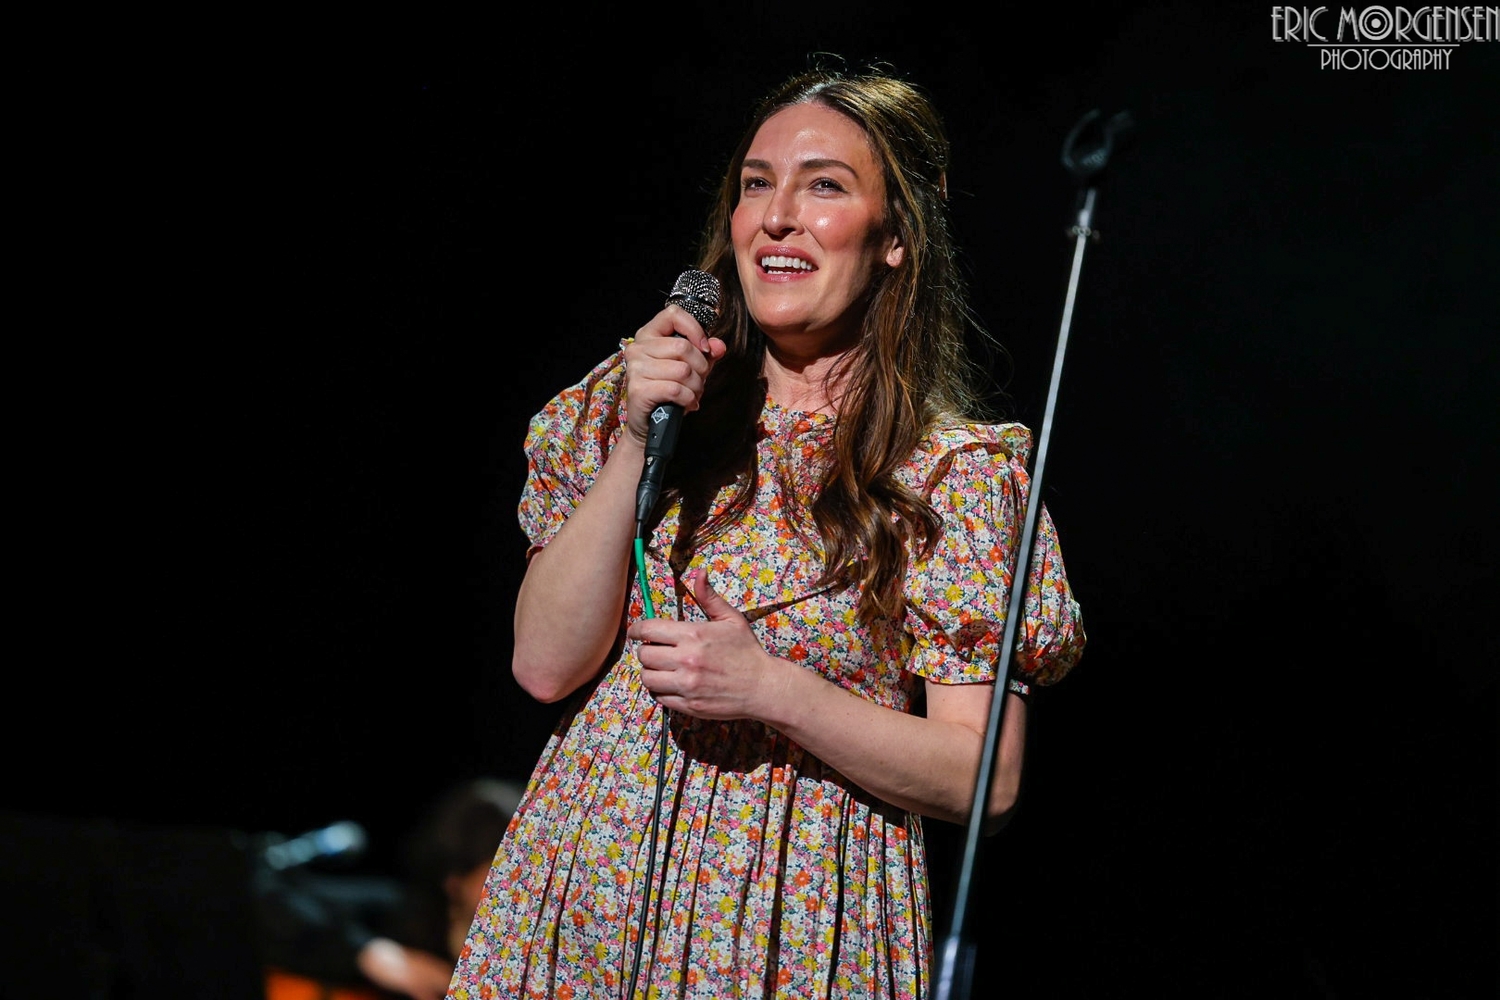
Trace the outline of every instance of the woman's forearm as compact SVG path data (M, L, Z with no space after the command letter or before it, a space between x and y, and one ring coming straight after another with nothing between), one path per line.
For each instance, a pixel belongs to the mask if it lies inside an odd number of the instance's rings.
M928 685L928 715L917 716L879 706L791 662L780 660L784 666L783 689L771 699L763 720L872 794L909 811L960 824L968 823L972 809L979 762L986 734L992 685ZM986 811L987 829L992 832L1017 800L1025 737L1025 702L1009 694Z

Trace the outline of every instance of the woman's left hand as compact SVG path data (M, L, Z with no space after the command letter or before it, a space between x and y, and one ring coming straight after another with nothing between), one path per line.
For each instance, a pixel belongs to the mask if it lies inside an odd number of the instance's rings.
M707 623L654 618L638 620L630 626L626 636L641 643L637 651L643 684L664 707L698 718L721 720L762 717L762 706L785 691L785 674L781 668L796 666L768 654L755 636L747 619L712 588L702 567L690 571L684 579L697 603L708 617Z

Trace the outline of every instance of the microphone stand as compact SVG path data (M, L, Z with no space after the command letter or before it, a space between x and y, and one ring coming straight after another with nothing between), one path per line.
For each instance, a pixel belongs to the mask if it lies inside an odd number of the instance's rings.
M983 839L983 821L995 767L1010 668L1024 611L1038 515L1043 505L1040 499L1053 417L1086 244L1100 238L1092 224L1097 190L1092 181L1107 164L1116 136L1134 123L1128 111L1116 114L1095 133L1086 132L1099 118L1098 109L1088 112L1066 136L1061 161L1080 184L1076 223L1067 231L1075 240L1073 259L1045 408L1038 439L1022 530L1015 549L1016 567L1012 575L1007 616L986 734L965 841L964 852L958 873L948 933L940 952L934 996L937 1000L953 1000L970 996L974 955L972 942L967 940L967 917L979 852Z

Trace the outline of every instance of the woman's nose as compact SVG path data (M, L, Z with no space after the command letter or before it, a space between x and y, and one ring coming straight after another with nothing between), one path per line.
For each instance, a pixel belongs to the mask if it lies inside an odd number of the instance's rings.
M763 221L763 227L768 234L778 238L796 230L798 213L795 199L791 193L785 190L779 190L769 201Z

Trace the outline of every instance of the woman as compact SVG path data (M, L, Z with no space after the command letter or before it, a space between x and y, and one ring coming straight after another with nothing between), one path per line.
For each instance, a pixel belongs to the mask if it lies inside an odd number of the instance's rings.
M915 88L891 76L812 72L791 80L765 99L732 159L704 232L701 266L723 284L723 309L711 332L676 304L662 309L613 355L534 417L527 439L530 470L520 514L534 544L516 607L513 673L543 703L577 697L545 748L495 862L449 994L453 997L923 997L931 968L929 896L920 816L965 824L971 812L1026 494L1026 429L979 423L965 341L968 319L945 215L947 144L938 114ZM1030 683L1054 683L1076 663L1085 639L1049 517L1040 516L1017 672ZM632 578L635 502L651 410L667 401L689 411L644 548L647 601ZM987 817L1001 818L1017 797L1026 705L1010 693Z

